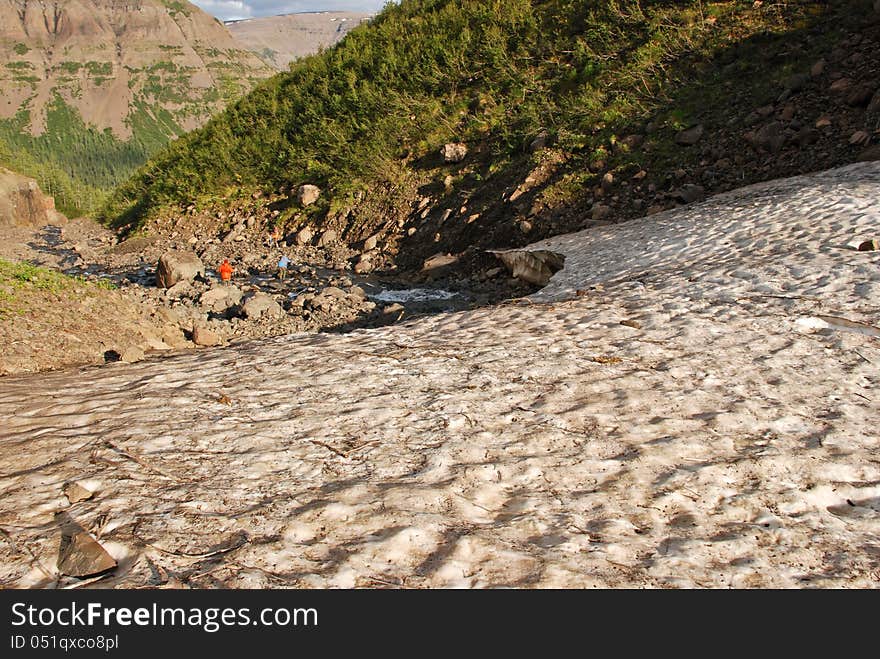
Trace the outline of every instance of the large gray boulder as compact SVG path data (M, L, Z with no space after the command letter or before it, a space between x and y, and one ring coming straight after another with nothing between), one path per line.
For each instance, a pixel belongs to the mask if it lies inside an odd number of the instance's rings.
M205 270L204 266L198 255L190 251L170 251L162 255L158 261L156 277L157 286L163 288L170 288L180 281L193 281L197 275L204 276Z

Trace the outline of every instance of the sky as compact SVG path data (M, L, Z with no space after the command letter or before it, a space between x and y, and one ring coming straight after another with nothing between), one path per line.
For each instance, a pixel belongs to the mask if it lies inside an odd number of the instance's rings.
M207 12L222 20L228 20L302 12L327 11L362 11L367 12L378 11L386 4L386 0L190 0L195 4Z

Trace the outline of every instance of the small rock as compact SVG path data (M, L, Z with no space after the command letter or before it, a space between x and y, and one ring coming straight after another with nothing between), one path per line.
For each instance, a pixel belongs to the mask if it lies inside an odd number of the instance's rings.
M614 181L614 176L610 171L604 174L601 182L601 186L603 190L607 193L613 187Z
M860 86L853 89L848 95L846 101L849 106L856 107L867 106L871 102L875 92L870 87L864 86Z
M642 325L638 321L626 319L620 321L620 324L624 326L630 327L634 329L642 329Z
M869 143L871 138L870 134L865 131L857 131L850 137L849 142L852 146L853 145L863 146Z
M131 345L124 349L120 354L120 361L127 363L135 363L144 359L145 353L143 349L139 346Z
M329 286L324 288L321 295L338 299L344 299L348 293L337 287L333 286Z
M798 133L795 139L801 147L807 146L815 143L819 140L820 136L819 132L815 129L808 127L803 127Z
M70 481L63 485L62 490L70 503L73 504L90 499L94 496L94 492L74 481Z
M766 125L757 131L755 135L755 143L759 146L773 153L778 153L784 145L786 139L784 131L784 125L780 122L775 121Z
M371 261L367 260L360 261L354 266L353 271L357 274L367 274L371 272L373 268Z
M198 301L200 305L215 312L221 313L240 303L243 295L242 291L238 287L230 285L219 285L202 294Z
M676 143L683 146L692 146L698 143L704 135L704 126L700 124L679 132L674 139Z
M302 246L310 244L314 236L314 233L310 227L305 227L296 233L295 240L296 244Z
M703 200L705 197L705 190L702 186L693 184L686 184L674 193L675 196L686 204L694 203Z
M802 74L795 74L788 77L784 82L784 88L791 92L796 92L803 88L810 79L810 75L800 73Z
M866 239L862 237L857 237L849 242L846 246L857 251L876 251L880 250L880 240L876 239Z
M387 315L396 314L401 314L405 312L405 308L402 304L398 303L393 303L383 308L382 312Z
M849 91L853 84L851 80L847 78L840 78L831 84L829 88L830 92L840 93L844 93Z
M467 146L462 143L447 143L440 149L440 154L445 163L458 163L464 160L468 152Z
M821 76L824 72L826 64L825 59L819 59L811 68L810 73L812 77L817 77Z
M378 240L378 235L372 235L365 240L363 249L366 251L370 251L377 248Z
M318 199L320 197L321 191L317 186L310 184L304 184L298 188L297 194L297 198L300 204L305 207L309 206L315 203Z
M527 220L523 220L518 223L519 230L525 234L530 233L533 227L531 223Z
M436 271L448 268L458 263L458 257L451 254L437 254L423 261L422 271L425 272Z
M250 296L243 302L241 310L244 317L253 320L266 316L272 317L282 315L283 311L276 301L270 296L264 293L255 293Z
M785 106L780 114L780 118L785 121L791 121L794 117L796 113L796 109L794 105L789 104Z
M822 115L815 123L815 128L819 129L832 126L831 118L826 115Z
M325 247L337 242L338 236L337 232L333 229L329 229L323 232L319 240L318 245L322 247Z
M57 564L58 571L65 575L77 577L87 577L103 573L117 567L117 562L95 539L70 517L68 513L56 513L55 519L60 524L62 533Z
M590 210L592 220L596 221L600 221L606 219L612 212L610 207L600 203L594 203Z
M880 113L880 89L874 93L867 107L867 112L874 113Z
M869 147L860 153L858 160L863 162L876 161L880 161L880 144L876 144Z
M213 331L206 326L201 324L196 324L193 329L193 341L197 346L211 347L218 346L223 343L222 337L217 333Z
M529 151L533 153L544 149L547 145L548 139L548 134L545 132L543 132L533 139L529 145Z

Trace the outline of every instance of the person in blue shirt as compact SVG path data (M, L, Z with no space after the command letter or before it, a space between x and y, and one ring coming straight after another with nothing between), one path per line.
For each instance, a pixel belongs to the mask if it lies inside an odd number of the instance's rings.
M277 276L279 280L284 280L286 275L288 266L290 262L287 256L283 255L279 261L277 266L278 270Z

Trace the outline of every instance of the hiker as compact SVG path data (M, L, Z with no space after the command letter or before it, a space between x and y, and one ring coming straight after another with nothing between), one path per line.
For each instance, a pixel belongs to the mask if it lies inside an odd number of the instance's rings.
M268 246L271 248L276 248L279 246L279 242L281 238L281 230L280 225L276 225L273 229L268 238Z
M221 280L226 284L229 285L233 273L233 269L227 257L223 262L219 268L219 272Z
M279 261L277 265L278 269L277 276L279 280L284 280L287 270L288 266L290 262L287 256L283 255Z

